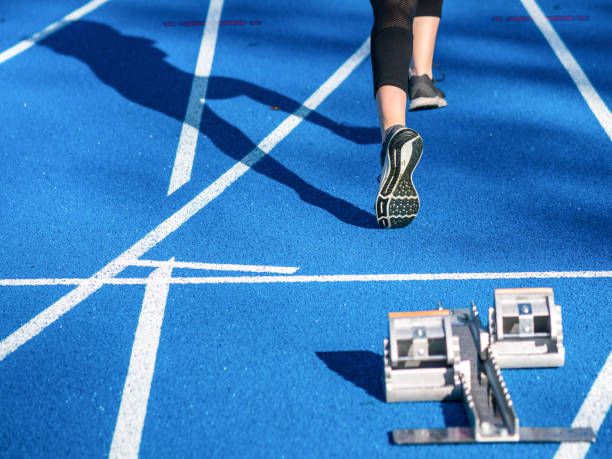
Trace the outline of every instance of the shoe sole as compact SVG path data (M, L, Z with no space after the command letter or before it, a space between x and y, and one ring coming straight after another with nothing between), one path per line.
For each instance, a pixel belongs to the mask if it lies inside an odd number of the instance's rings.
M421 97L410 100L409 111L421 109L436 108L440 108L444 107L448 104L445 99L436 95L435 97Z
M375 208L378 224L384 228L398 228L406 226L412 222L417 215L420 205L418 194L412 182L412 174L420 160L423 148L423 143L419 134L410 129L406 128L397 132L389 142L385 157L384 171L389 173L383 173L376 201ZM402 159L407 163L403 167Z

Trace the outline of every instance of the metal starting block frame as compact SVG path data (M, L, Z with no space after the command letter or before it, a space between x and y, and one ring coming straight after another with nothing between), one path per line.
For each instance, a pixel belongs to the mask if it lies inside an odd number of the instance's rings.
M439 429L414 429L394 430L391 435L395 444L426 444L492 442L595 442L595 434L591 428L535 428L521 427L501 372L501 368L548 367L563 366L565 357L561 319L561 308L554 303L553 289L548 288L502 289L495 291L495 307L489 310L489 333L484 329L474 302L471 309L463 309L389 313L389 339L384 339L384 383L387 402L462 400L471 426Z
M555 305L553 290L548 287L538 289L499 289L495 291L495 308L489 308L489 316L488 320L490 347L493 351L501 368L556 367L564 365L565 351L563 344L563 334L561 312L561 306Z

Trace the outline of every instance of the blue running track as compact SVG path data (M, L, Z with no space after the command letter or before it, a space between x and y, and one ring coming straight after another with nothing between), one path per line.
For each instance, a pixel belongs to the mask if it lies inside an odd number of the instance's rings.
M612 378L612 150L609 109L612 105L612 11L607 0L538 0L539 6L589 81L604 110L592 109L520 0L446 1L434 59L448 76L440 85L448 97L445 109L408 113L406 122L424 139L424 153L413 179L422 201L420 213L410 226L397 230L378 229L373 208L380 172L378 123L366 50L372 18L368 1L224 0L220 16L209 15L209 1L109 0L30 43L34 45L0 62L0 261L0 457L350 457L609 457L612 447L612 418L609 414ZM382 343L388 332L388 311L468 307L472 299L485 317L495 288L550 286L563 310L567 363L558 369L503 371L522 426L570 426L579 413L598 431L596 442L574 454L555 444L400 447L390 444L389 431L398 428L440 427L467 424L461 403L385 403L382 384ZM4 0L0 6L0 54L85 5L88 0ZM190 176L173 191L169 187L178 151L190 131L195 147ZM213 67L193 80L197 64L207 60ZM306 108L300 106L312 95L322 96Z

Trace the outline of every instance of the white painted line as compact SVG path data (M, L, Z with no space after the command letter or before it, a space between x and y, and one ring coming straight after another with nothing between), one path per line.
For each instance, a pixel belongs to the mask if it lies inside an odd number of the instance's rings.
M284 121L250 153L194 198L151 231L127 250L109 263L94 275L85 283L81 283L78 287L61 298L10 335L0 342L0 361L31 339L104 285L104 282L118 274L175 231L217 197L246 172L259 160L268 153L298 125L306 115L335 90L365 58L369 52L369 37L360 47L306 102Z
M526 279L551 279L608 278L612 278L612 271L550 271L546 272L508 272L454 273L373 274L308 275L292 276L237 276L173 277L169 282L173 284L244 284L275 283L325 283L348 282L400 282L423 281L466 280ZM156 281L148 278L124 278L110 277L105 279L97 278L20 279L0 279L0 286L30 286L75 285L85 286L91 284L97 287L101 284L114 285L138 285L149 284ZM176 268L178 263L172 263L172 267Z
M603 367L590 390L571 427L591 427L596 434L603 423L612 403L612 351L608 357ZM565 443L560 446L555 455L555 459L576 459L585 457L591 445L590 443Z
M369 37L348 60L292 114L288 117L264 139L254 149L197 196L192 202L194 206L203 207L218 196L266 155L302 122L304 118L334 91L369 54Z
M205 102L209 77L210 76L224 0L211 0L207 15L202 39L184 121L167 194L169 196L190 180L200 128L202 114Z
M67 15L59 21L48 26L44 29L1 53L0 54L0 64L1 64L22 53L50 35L58 31L65 26L72 22L76 21L111 0L93 0L69 14Z
M131 261L137 258L138 250L143 250L143 246L137 244L109 263L85 282L79 282L78 287L69 292L10 335L0 342L0 361L19 347L27 342L70 310L76 305L83 301L102 287L107 279L114 277L129 265Z
M173 262L172 264L173 268L180 268L198 270L225 271L252 272L270 273L289 274L293 274L300 269L297 267L266 266L256 265L222 264L205 263L199 262ZM133 263L133 266L157 267L169 262L148 260L144 260L140 259Z
M139 451L150 391L156 360L158 346L169 288L168 281L171 277L172 267L171 263L158 268L152 272L148 279L157 281L147 285L132 350L127 376L124 387L118 416L109 455L110 458L137 458Z
M541 272L481 273L397 274L327 275L271 276L197 277L176 277L171 280L172 283L183 284L219 284L296 283L329 283L352 282L401 282L424 281L459 280L525 279L546 279L612 277L612 271L602 272L583 272Z
M523 5L552 48L556 55L570 75L583 97L610 139L612 141L612 114L595 89L584 72L542 11L534 0L521 0Z

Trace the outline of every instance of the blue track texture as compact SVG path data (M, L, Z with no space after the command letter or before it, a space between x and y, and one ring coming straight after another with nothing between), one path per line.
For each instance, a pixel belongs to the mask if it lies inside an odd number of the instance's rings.
M422 135L425 151L413 179L422 201L419 215L409 227L397 230L378 229L373 207L378 185L380 139L368 57L317 108L267 155L218 196L144 253L144 260L298 267L297 275L599 271L612 270L612 143L533 20L515 20L528 15L519 0L466 1L445 3L434 60L444 69L448 107L407 114L407 124ZM372 14L368 1L225 0L190 181L171 195L167 193L202 37L208 1L112 0L0 65L0 184L0 280L88 278L138 242L246 156L317 89L357 50L370 33ZM240 283L172 284L169 290L139 450L140 457L554 457L558 444L396 447L388 439L392 429L464 425L467 421L461 403L385 403L382 382L382 347L389 311L468 307L473 299L484 318L495 288L552 287L562 308L567 357L564 368L503 371L522 426L570 426L612 350L611 277L583 278L276 283L260 281L267 274L174 269L173 277L254 276L258 281ZM0 457L106 457L110 452L146 285L104 285L0 361ZM612 12L606 0L538 0L545 15L561 17L550 21L608 107L612 106L612 59L608 59ZM0 6L0 53L83 5L86 0L32 1L4 0ZM74 289L75 285L12 285L0 284L0 339L5 339ZM612 418L608 415L586 457L608 457L612 448ZM153 268L134 265L119 273L118 278L147 278Z

